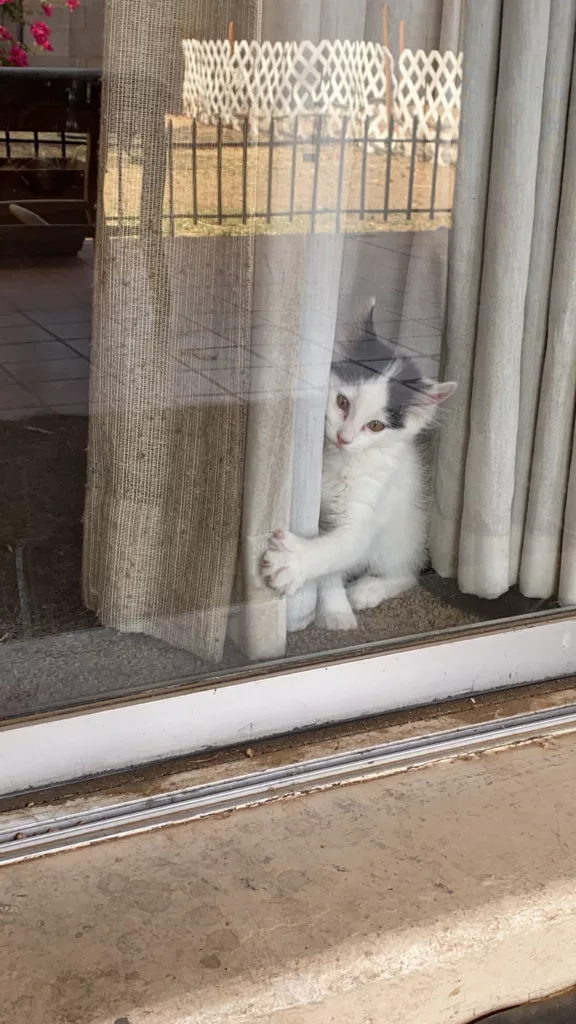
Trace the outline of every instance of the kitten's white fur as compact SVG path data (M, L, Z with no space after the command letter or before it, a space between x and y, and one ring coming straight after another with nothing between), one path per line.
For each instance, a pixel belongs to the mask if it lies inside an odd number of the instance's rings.
M333 372L326 414L320 532L314 539L301 538L283 530L272 535L262 562L262 578L281 595L292 595L310 578L320 582L316 624L329 629L354 629L357 624L354 612L373 607L413 586L426 560L427 511L425 476L415 439L433 420L438 404L455 391L455 384L426 382L426 390L418 394L406 413L403 426L372 433L368 425L373 421L386 422L391 383L395 370L393 365L386 373L365 381L343 384ZM350 403L345 413L336 400L343 395Z

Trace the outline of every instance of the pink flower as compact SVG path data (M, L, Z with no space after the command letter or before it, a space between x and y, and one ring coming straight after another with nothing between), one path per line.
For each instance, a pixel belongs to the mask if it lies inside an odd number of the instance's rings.
M52 51L53 47L50 42L50 38L51 30L45 23L38 21L30 24L30 31L36 44L46 51Z
M53 14L53 5L46 0L42 0L41 4L41 8L44 14L49 17Z
M81 0L66 0L66 6L72 11L73 11L78 8L81 4Z
M0 40L9 41L13 41L14 39L13 35L3 26L0 26Z
M27 52L16 42L11 48L8 54L7 60L10 65L20 67L28 66L29 61Z
M15 1L13 0L0 0L0 6L9 4L11 3Z

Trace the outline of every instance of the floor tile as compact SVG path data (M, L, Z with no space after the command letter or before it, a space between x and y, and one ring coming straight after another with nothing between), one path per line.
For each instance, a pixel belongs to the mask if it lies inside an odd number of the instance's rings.
M18 384L0 384L0 417L3 410L18 409L23 409L34 406L38 406L42 403L36 396L31 394Z
M409 352L412 356L430 357L439 358L442 348L442 340L440 335L433 335L426 337L415 337L403 339L400 342L403 348ZM395 346L400 343L392 342Z
M76 321L74 322L58 324L50 324L48 329L58 338L63 340L72 339L81 339L90 338L92 333L92 328L90 322L80 322Z
M198 349L192 349L187 353L186 360L191 369L205 369L209 370L226 368L236 365L240 362L240 356L237 346L223 346L218 348Z
M246 390L247 382L247 370L242 374L229 367L221 369L217 368L211 369L204 367L198 372L191 371L183 374L179 386L179 392L193 396L197 394L212 394L216 395L226 393L238 394Z
M87 360L78 356L73 356L68 359L58 359L5 364L5 367L9 374L22 384L29 387L40 381L58 381L87 379L89 375L89 364Z
M44 310L36 310L28 314L33 320L42 326L59 325L71 323L90 323L92 318L92 311L90 305L76 307ZM0 325L3 319L0 316Z
M0 422L5 421L15 421L31 419L39 415L44 415L48 412L43 407L35 406L26 408L6 409L4 408L0 409Z
M29 323L28 325L22 326L11 326L0 327L0 345L18 343L25 343L47 341L52 340L52 335L48 333L35 324Z
M47 342L10 344L0 344L0 363L3 364L27 361L40 361L48 359L64 359L70 357L71 353L69 348L61 342L52 340Z
M424 323L442 332L444 331L445 327L445 318L441 316L434 316L429 318L421 321Z
M80 339L70 339L65 342L69 347L69 348L75 351L82 356L89 359L91 352L92 342L92 338L82 338Z
M46 381L38 382L34 387L34 394L46 404L52 406L59 405L78 404L88 400L89 390L89 380L65 380L63 381Z
M21 313L4 313L0 312L0 330L6 327L27 327L31 326L31 321L27 316Z
M436 328L432 327L426 322L404 318L397 321L377 325L378 332L383 339L392 341L401 340L407 342L411 339L415 340L422 337L437 337L440 341L441 337L441 331Z
M59 415L78 416L88 416L89 410L88 402L81 403L66 405L55 405L51 406L51 411Z

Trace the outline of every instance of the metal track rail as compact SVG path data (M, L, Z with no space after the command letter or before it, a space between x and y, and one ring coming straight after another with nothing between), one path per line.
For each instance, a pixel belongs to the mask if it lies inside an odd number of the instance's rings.
M576 704L546 711L511 717L478 725L298 763L211 783L95 809L82 814L66 815L9 830L0 831L0 866L173 825L185 823L210 815L228 813L274 800L309 793L317 790L359 782L452 758L568 732L576 731Z

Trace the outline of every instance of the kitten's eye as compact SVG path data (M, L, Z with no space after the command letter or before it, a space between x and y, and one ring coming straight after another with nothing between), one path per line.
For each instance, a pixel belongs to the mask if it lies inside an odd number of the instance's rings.
M373 432L380 432L385 428L385 424L380 421L371 421L368 425L369 430Z
M349 400L343 395L339 394L337 397L336 402L338 406L342 411L347 412L350 406Z

